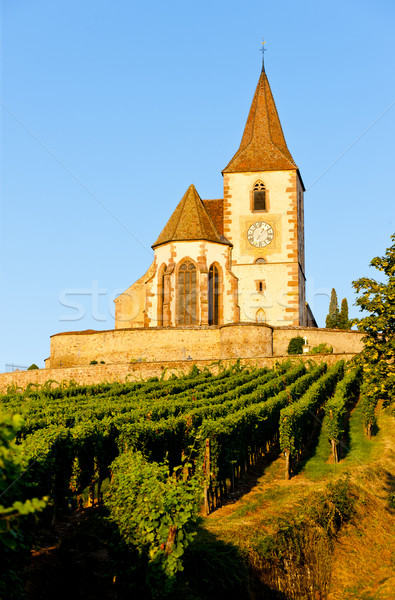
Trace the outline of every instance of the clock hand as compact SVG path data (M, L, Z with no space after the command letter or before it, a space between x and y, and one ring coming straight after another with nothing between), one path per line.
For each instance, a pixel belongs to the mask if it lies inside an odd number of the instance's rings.
M265 230L261 230L260 234L257 236L256 241L260 241L263 235L263 242L267 237L267 232Z

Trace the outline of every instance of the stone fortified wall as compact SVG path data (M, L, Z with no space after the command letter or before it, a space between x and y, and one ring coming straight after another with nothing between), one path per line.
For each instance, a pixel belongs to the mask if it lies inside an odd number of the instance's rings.
M218 372L220 365L226 368L236 363L236 359L226 359L222 361L213 361L209 360L193 361L188 360L182 361L148 362L129 364L124 363L60 368L50 368L27 371L18 371L0 374L0 393L6 393L8 386L17 386L23 390L30 384L40 386L51 380L54 387L58 385L72 381L81 385L85 385L107 382L114 382L137 381L151 377L162 377L166 379L173 374L179 375L189 372L194 364L200 369L208 368L214 374ZM240 363L248 367L266 367L271 368L277 361L281 362L290 358L290 357L269 357L240 359ZM330 355L318 355L313 357L315 362L326 362L330 365L341 359L350 360L355 354L332 354ZM291 357L293 361L310 360L310 355Z
M142 328L112 330L99 332L95 331L76 332L57 334L51 337L51 346L50 359L45 365L52 368L88 365L93 360L109 363L127 363L141 361L181 361L186 359L199 360L214 360L238 357L272 356L272 328L262 324L250 324L246 323L212 327Z
M334 353L351 353L356 354L361 352L363 348L362 338L363 334L357 331L345 330L308 327L304 328L300 327L278 327L273 329L273 356L279 356L287 354L287 350L290 339L296 336L300 336L307 339L309 347L312 348L320 344L325 343L333 347Z
M108 363L126 363L146 361L153 362L193 360L213 360L235 358L286 356L289 340L298 334L306 338L310 347L323 343L333 346L334 353L358 353L362 350L361 333L357 332L325 329L294 327L272 327L264 324L250 323L237 323L212 327L170 327L122 329L103 331L88 331L57 334L51 337L51 350L50 359L45 366L53 368L89 365L93 360Z
M334 347L333 355L305 355L294 358L321 360L331 363L342 358L349 359L362 350L362 334L358 332L300 327L271 327L264 324L237 323L229 325L201 328L188 327L172 328L122 329L106 331L88 331L57 334L51 337L51 357L46 362L46 369L0 374L0 391L4 391L12 384L25 388L29 383L41 385L52 379L58 383L73 380L81 384L133 380L155 376L168 376L173 373L179 374L188 371L194 363L200 368L208 367L215 372L220 360L225 367L230 365L240 358L243 365L271 367L276 361L286 360L289 340L297 334L306 338L310 348L324 342ZM99 364L89 365L95 359Z

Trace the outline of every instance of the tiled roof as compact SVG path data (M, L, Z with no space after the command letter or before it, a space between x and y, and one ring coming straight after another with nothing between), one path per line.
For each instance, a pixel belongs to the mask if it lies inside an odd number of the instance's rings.
M171 241L200 240L204 240L221 243L229 243L223 239L217 231L194 185L191 185L186 192L161 233L156 241L152 246L154 248L160 245Z
M239 149L222 173L249 172L272 170L293 170L297 168L289 151L286 144L278 114L265 71L262 69L250 110Z
M223 235L223 199L212 199L208 200L204 199L202 201L214 225L216 230L220 236Z

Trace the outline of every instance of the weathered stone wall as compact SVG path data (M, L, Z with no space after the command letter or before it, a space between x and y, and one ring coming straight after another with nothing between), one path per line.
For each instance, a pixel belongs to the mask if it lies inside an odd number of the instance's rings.
M92 360L101 361L108 363L125 363L139 361L153 361L184 360L190 357L194 360L207 359L215 360L221 356L220 345L220 334L218 328L205 328L185 327L181 328L147 328L123 329L95 332L76 332L57 334L51 337L51 346L50 367L55 368L82 365L89 365Z
M243 358L272 356L272 328L264 324L246 323L241 323L220 327L220 341L221 359L242 357Z
M127 363L139 361L153 361L212 360L231 358L265 357L286 355L289 340L296 335L306 337L311 348L321 343L332 345L335 353L359 353L362 349L361 334L357 332L311 328L293 327L273 328L264 324L250 323L237 323L212 327L171 327L123 329L104 331L94 331L63 333L51 336L51 357L46 366L53 368L87 365L93 360L109 363Z
M51 368L28 371L17 371L10 373L0 374L0 393L5 393L8 386L15 385L23 389L30 384L42 385L51 380L60 384L64 382L74 381L79 384L92 384L106 382L115 382L136 381L150 377L162 377L166 379L173 373L178 375L189 372L194 364L201 369L207 368L214 373L218 372L220 364L224 367L228 367L236 363L236 358L219 361L204 360L198 361L182 361L148 362L132 364L123 363L62 368ZM276 362L290 359L286 357L261 357L240 359L241 364L251 367L261 367L266 366L270 369ZM341 359L349 360L354 354L330 355L318 355L313 358L315 362L326 362L330 365ZM302 360L311 360L311 356L306 355L290 358L295 361Z
M325 343L332 346L334 353L359 353L363 348L362 338L364 334L354 331L309 327L303 328L301 327L285 328L273 328L273 356L279 356L287 354L287 350L290 339L296 336L306 337L309 347L312 348L322 343Z

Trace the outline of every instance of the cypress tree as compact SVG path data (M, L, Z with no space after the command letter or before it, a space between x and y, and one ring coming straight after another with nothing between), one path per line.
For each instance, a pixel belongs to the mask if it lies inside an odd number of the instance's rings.
M329 308L329 312L326 319L326 328L330 328L334 329L339 327L339 310L337 296L336 292L334 288L332 288L330 301Z
M339 316L338 325L339 329L349 329L350 327L348 313L348 303L346 298L344 298L341 303L341 308Z

